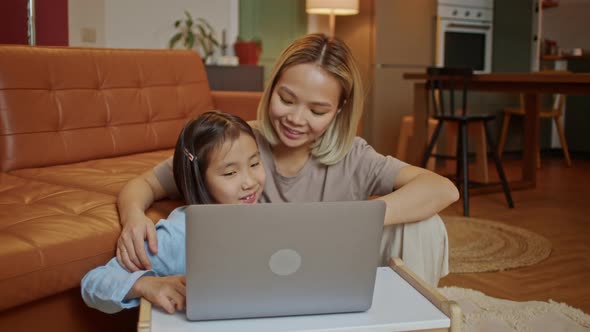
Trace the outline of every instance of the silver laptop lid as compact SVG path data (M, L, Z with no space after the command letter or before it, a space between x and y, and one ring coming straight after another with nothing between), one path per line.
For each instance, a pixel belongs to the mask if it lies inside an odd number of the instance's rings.
M187 317L191 320L199 320L349 312L369 310L372 300L376 271L380 260L379 253L386 204L381 201L357 201L353 202L282 203L247 205L195 205L187 207L186 239Z

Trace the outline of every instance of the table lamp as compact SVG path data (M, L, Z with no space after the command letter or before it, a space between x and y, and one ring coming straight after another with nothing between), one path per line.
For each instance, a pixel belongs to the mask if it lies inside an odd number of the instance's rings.
M330 35L332 38L335 34L335 15L354 15L358 14L359 10L359 0L306 0L306 12L309 14L318 14L329 15L329 19Z

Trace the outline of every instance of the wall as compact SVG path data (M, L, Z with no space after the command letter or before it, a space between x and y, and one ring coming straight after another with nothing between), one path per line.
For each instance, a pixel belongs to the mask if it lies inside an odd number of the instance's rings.
M64 46L68 46L68 0L38 0L35 2L36 12L36 44L39 45Z
M68 0L36 0L35 3L36 28L35 26L36 45L68 46L68 24L67 20L68 10ZM28 44L28 27L27 0L2 0L0 3L0 44Z
M237 24L230 21L232 7L237 1L227 0L210 1L204 0L127 0L123 1L115 0L105 0L105 24L106 46L118 48L166 48L169 40L175 31L173 24L175 20L183 18L185 8L196 18L200 17L207 20L215 30L217 39L221 41L222 30L227 29L228 42L234 43L237 33Z
M68 22L69 26L69 45L79 47L106 47L105 24L105 0L69 0L68 4L69 8Z
M259 65L264 66L264 71L265 81L268 81L273 66L281 52L293 41L307 32L307 15L305 12L305 0L241 0L239 7L240 18L239 29L240 36L245 40L254 39L260 39L262 42L262 53L259 59Z
M543 38L545 38L558 41L558 47L569 49L580 47L590 52L590 39L587 32L590 31L590 1L586 0L559 0L559 6L543 10Z
M28 44L27 33L27 0L5 0L0 2L0 44Z
M216 37L221 43L222 29L226 30L226 43L232 45L238 35L238 0L219 0L215 1L199 0L127 0L123 1L115 0L69 0L70 45L75 46L110 47L115 48L167 48L169 39L175 32L174 21L183 18L185 8L196 18L201 17L207 20L214 28ZM84 28L89 38L94 31L95 37L95 42L82 40ZM233 49L228 47L229 54L233 54Z

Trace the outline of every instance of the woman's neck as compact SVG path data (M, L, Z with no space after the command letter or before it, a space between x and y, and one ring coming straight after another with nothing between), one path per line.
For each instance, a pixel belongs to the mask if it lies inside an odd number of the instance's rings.
M298 174L304 166L310 157L310 146L304 146L297 148L289 148L280 143L272 147L272 152L277 172L281 175L286 176L294 176Z

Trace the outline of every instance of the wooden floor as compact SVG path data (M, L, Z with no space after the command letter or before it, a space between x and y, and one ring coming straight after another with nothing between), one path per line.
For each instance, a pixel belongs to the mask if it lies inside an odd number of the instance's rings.
M473 196L470 200L471 216L499 221L531 230L548 238L553 243L552 251L549 258L535 265L506 271L485 273L451 274L440 280L439 286L456 286L479 290L490 296L518 301L552 299L559 302L564 302L590 314L590 161L578 160L573 161L573 167L567 169L561 158L542 158L542 167L537 174L537 188L512 192L516 208L509 209L502 193ZM520 161L507 161L504 165L509 178L516 179L520 176ZM459 201L443 211L441 215L460 215L462 203Z

